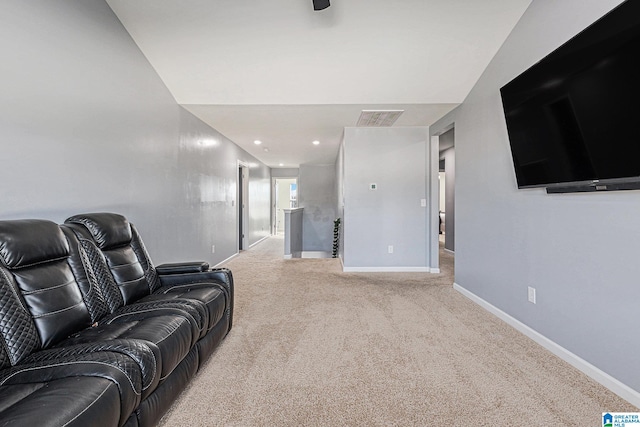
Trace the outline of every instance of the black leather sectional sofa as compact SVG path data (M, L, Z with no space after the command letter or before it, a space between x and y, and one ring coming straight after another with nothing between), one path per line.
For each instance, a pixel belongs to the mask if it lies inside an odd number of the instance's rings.
M121 215L109 213L75 215L61 225L45 220L16 220L0 221L0 426L154 426L231 328L233 312L233 278L229 269L210 269L206 263L176 263L154 267L135 227Z

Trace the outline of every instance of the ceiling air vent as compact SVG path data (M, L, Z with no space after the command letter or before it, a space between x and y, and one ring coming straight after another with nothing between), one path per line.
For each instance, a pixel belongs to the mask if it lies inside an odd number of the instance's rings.
M392 126L398 118L405 110L362 110L362 111L357 123L357 126L362 127L379 127Z

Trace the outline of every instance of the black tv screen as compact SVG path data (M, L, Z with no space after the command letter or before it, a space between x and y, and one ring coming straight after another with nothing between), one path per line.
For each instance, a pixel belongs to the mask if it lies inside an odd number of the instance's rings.
M517 182L519 188L565 186L572 184L640 182L640 0L628 0L609 13L501 88L501 94Z

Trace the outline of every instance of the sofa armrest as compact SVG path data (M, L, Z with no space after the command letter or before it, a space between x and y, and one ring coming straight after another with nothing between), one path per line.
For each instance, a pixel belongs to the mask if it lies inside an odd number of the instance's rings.
M223 285L228 291L233 289L233 280L231 271L225 268L214 268L206 271L192 272L178 272L170 274L163 274L158 276L163 287L177 285L204 283L217 283Z
M229 330L231 329L233 317L234 297L234 285L232 273L228 268L212 268L211 270L195 273L175 274L159 275L161 286L162 287L153 292L159 294L163 294L197 288L214 286L223 290L229 302L229 306L227 309L227 314L229 318Z
M192 273L196 273L205 272L209 270L209 264L206 262L182 262L178 263L167 263L156 266L155 268L158 275L179 274Z

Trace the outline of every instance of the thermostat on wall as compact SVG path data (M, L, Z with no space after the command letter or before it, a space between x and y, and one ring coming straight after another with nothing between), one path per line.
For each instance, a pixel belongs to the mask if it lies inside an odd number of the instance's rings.
M373 183L369 184L369 189L372 190L377 190L377 188L378 188L376 183Z

